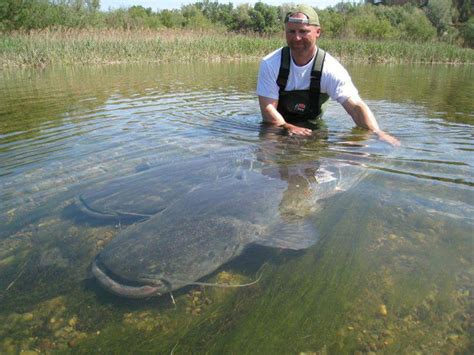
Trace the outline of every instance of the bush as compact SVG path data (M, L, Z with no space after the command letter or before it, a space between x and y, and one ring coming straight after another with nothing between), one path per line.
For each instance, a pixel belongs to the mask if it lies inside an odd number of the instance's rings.
M401 39L415 41L428 41L432 39L436 36L436 30L432 25L425 15L423 11L411 5L407 4L404 6L383 6L363 5L355 7L343 7L344 12L337 12L332 9L321 11L321 18L323 29L331 35L336 36L357 37L369 39L387 40L390 39ZM329 29L325 27L329 24Z
M332 8L327 10L322 10L318 11L318 14L320 21L321 26L324 36L331 37L336 37L341 35L346 22L345 16L342 13L334 11Z
M179 10L164 10L154 13L150 7L134 6L107 12L99 11L99 0L0 0L0 31L45 29L51 27L82 28L86 27L103 28L137 29L141 28L156 29L164 26L170 28L211 29L269 34L277 33L283 31L283 19L290 7L289 3L279 6L267 5L261 1L252 6L248 4L239 5L235 9L232 4L222 4L217 1L202 0L193 4L184 6ZM361 4L347 2L338 4L332 8L318 10L324 37L355 37L381 40L398 39L422 42L433 40L437 34L439 39L449 43L462 43L472 47L473 37L473 22L471 14L470 0L429 0L428 5L420 9L410 4L420 2L413 0L402 6L394 5L403 1L391 0L392 6Z
M183 25L184 27L192 29L209 29L214 27L212 23L209 19L205 17L201 10L195 5L187 5L182 7L181 12L184 18Z
M183 27L185 19L184 18L180 11L176 10L163 10L159 13L160 21L165 27L170 28L179 28Z
M426 41L434 38L436 34L436 30L427 18L423 11L409 4L402 6L381 6L375 7L375 13L378 18L384 18L388 20L394 28L396 28L398 33L397 37L401 39L406 39L420 41Z
M250 11L251 7L247 4L242 4L235 9L232 14L231 20L228 25L228 29L232 31L243 31L247 30L251 28L252 20L250 16Z
M376 13L377 9L372 6L361 6L357 11L356 16L354 16L348 21L347 26L356 37L368 39L390 39L398 37L398 31L385 16L377 15Z
M251 10L249 14L251 19L251 30L261 33L274 33L282 30L282 19L279 18L279 12L277 7L265 4L261 2L257 2Z
M409 40L425 42L434 39L436 35L436 29L430 22L427 18L422 10L416 8L408 7L406 12L405 12L403 20L400 24L400 31L402 34L402 38L409 39Z
M72 27L76 28L93 27L98 27L103 23L104 15L97 10L98 2L93 0L86 2L81 0L73 1L57 1L53 3L47 0L25 0L21 1L11 0L2 0L0 3L0 30L5 31L16 30L21 29L25 30L42 29L50 27Z
M203 2L199 2L194 5L202 12L202 14L214 24L220 24L225 26L229 28L232 24L233 18L233 7L232 3L225 4L221 4L216 1L211 3L209 0L204 0Z
M440 37L446 34L449 27L452 23L453 9L451 0L430 0L426 8L426 14L428 18L436 29L438 34Z

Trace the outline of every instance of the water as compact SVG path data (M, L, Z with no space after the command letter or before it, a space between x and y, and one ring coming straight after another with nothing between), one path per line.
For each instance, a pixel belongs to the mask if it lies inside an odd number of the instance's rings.
M120 352L196 353L293 353L298 352L345 353L379 351L389 352L472 352L473 218L474 192L473 167L474 78L472 66L354 66L348 67L361 93L377 117L381 127L400 139L403 145L396 149L355 128L341 107L331 102L323 127L309 139L288 137L262 127L254 90L258 63L151 65L64 68L0 72L0 353L16 353L24 349L44 353L60 350ZM169 296L137 301L118 298L101 289L90 276L89 267L95 255L127 225L91 223L77 218L72 201L85 189L143 169L175 165L198 156L213 156L223 154L252 164L252 169L263 172L265 166L277 167L280 178L288 184L279 208L282 217L291 220L309 209L320 238L311 248L298 252L254 246L204 280L219 283L245 283L263 275L255 286L233 289L189 287L175 292L176 307ZM321 164L334 165L347 162L363 177L343 191L311 205L306 188L322 177ZM185 176L177 176L178 181L193 183Z

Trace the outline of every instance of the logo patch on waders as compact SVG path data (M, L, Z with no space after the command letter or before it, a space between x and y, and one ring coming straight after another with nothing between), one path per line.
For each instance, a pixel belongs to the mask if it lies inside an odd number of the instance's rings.
M297 103L294 108L294 111L303 113L305 111L306 105L303 103Z

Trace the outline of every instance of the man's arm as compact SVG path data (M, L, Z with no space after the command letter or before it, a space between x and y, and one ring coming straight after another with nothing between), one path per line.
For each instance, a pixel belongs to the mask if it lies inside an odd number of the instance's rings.
M348 98L342 105L350 116L351 116L356 125L362 128L364 128L373 132L381 139L395 146L399 146L400 144L399 140L385 132L380 129L374 115L370 109L365 103L362 99Z
M273 99L261 96L258 96L261 113L263 118L264 122L272 124L286 129L290 135L294 134L299 135L303 135L308 136L312 134L311 130L306 128L300 127L287 123L281 114L277 110L278 100Z

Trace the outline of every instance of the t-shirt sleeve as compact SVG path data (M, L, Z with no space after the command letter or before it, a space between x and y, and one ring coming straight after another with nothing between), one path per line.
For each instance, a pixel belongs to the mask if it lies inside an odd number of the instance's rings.
M279 88L276 82L276 76L274 71L272 71L270 66L268 62L262 59L260 66L258 75L257 88L256 92L258 96L261 96L277 100L279 99Z
M321 82L322 92L326 92L331 98L341 104L345 102L349 98L359 99L359 93L346 69L335 59L331 58L327 63L326 61L323 70L322 80Z

